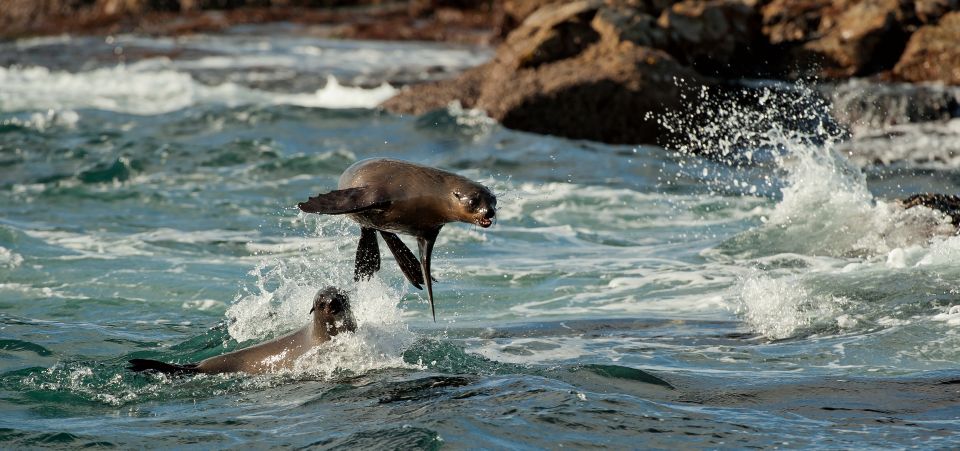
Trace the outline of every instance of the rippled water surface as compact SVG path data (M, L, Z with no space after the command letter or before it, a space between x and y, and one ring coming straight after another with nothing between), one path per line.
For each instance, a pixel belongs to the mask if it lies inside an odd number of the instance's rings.
M803 118L734 109L693 130L692 142L711 157L652 146L611 146L511 131L457 105L419 117L397 117L371 108L410 81L439 77L488 58L489 50L428 45L322 41L280 29L178 39L125 37L44 39L0 44L0 224L0 443L11 448L55 446L224 448L244 446L402 448L496 448L955 447L960 441L960 334L960 241L943 215L923 207L904 211L892 199L923 191L957 193L960 175L950 163L883 167L843 157L849 145ZM434 254L438 322L432 323L424 294L407 284L389 254L378 277L358 285L351 279L358 227L345 218L300 214L295 203L335 187L340 172L356 160L376 156L396 157L452 170L491 186L500 200L497 224L487 230L464 224L445 226ZM124 367L130 357L188 363L280 335L307 323L312 294L330 284L350 291L359 329L318 348L282 374L171 377L130 374ZM925 124L952 140L957 123ZM875 132L869 142L885 151Z

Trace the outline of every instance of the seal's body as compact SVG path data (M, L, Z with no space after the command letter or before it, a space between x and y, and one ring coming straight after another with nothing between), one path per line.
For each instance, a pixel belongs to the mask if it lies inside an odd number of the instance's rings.
M448 222L465 222L489 228L496 213L496 198L486 187L459 175L438 169L399 160L376 158L359 161L346 169L339 179L338 190L312 197L297 206L304 212L324 214L346 214L361 225L361 235L357 251L355 274L357 280L368 278L380 268L380 256L376 235L378 231L395 257L406 278L419 289L426 284L432 312L435 320L430 263L433 247L441 228ZM417 238L420 257L420 262L395 233L411 235Z
M212 357L195 364L179 365L144 359L131 359L129 369L136 372L145 371L154 371L166 373L218 373L241 372L257 374L292 368L295 361L315 346L326 342L339 333L346 331L354 331L356 327L347 296L336 288L329 287L316 294L311 312L313 318L311 322L299 330L271 341L218 356Z

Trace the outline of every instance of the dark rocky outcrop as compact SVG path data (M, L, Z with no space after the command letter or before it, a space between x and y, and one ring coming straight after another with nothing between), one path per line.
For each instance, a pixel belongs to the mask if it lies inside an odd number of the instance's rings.
M455 79L410 86L382 106L393 112L418 114L459 101L464 107L481 109L507 126L524 130L619 143L657 142L665 130L647 117L703 108L682 95L694 88L717 93L748 78L843 80L863 76L879 81L936 82L960 86L960 0L382 0L4 0L0 12L0 37L83 31L100 33L129 32L172 34L217 30L239 23L282 21L318 25L315 35L363 39L410 39L499 44L494 60L469 70ZM882 118L881 122L894 123L902 118L955 118L956 103L946 96L927 96L920 108L904 107L904 114ZM849 98L851 108L838 108L838 119L846 123L873 117L866 99Z
M686 109L704 111L681 96L688 87L704 88L723 97L722 91L744 77L845 79L866 76L913 81L938 81L960 84L960 46L954 19L957 0L723 0L643 1L635 0L504 1L505 22L518 22L524 13L529 15L506 36L492 62L468 72L456 80L409 87L382 106L398 113L420 113L458 101L464 106L481 109L510 128L611 142L663 142L664 129L646 120L648 113L658 116ZM856 104L857 99L836 110L839 120L847 125L871 119L877 107ZM950 98L935 105L926 101L909 119L932 120L952 117ZM879 119L888 122L898 121L900 116Z
M631 18L623 8L606 6L602 1L581 0L576 2L551 5L538 10L507 36L492 62L469 71L456 80L410 87L383 105L390 111L416 114L457 101L467 107L479 108L508 127L534 132L618 143L653 142L665 132L645 113L683 110L682 94L685 90L714 82L674 59L668 52L639 44L667 36L642 35L631 30L632 25L650 21L639 12Z
M941 212L950 217L952 224L956 227L960 227L960 196L932 193L924 193L912 195L900 201L901 205L906 209L918 206L924 206Z
M755 61L748 61L755 56L756 50L752 47L767 47L759 40L761 25L760 16L752 4L742 0L716 0L707 2L694 0L688 0L673 5L661 14L656 24L668 34L666 49L680 61L690 65L703 74L733 77L752 74ZM652 45L659 46L655 41Z

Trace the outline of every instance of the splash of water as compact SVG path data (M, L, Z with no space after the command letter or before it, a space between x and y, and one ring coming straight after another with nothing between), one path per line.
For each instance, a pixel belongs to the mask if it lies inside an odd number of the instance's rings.
M330 285L350 290L351 305L357 325L356 332L341 334L296 361L294 372L330 377L343 370L360 373L380 368L410 367L403 361L402 353L415 342L416 336L402 318L398 302L404 293L377 278L357 283L353 282L353 246L356 241L355 232L346 220L336 218L316 220L313 233L321 236L320 248L302 246L298 256L269 257L262 260L250 273L255 277L254 286L246 289L227 310L228 328L231 337L238 341L261 340L301 327L310 320L310 311L315 293L323 287Z
M742 282L732 289L733 307L751 329L772 339L786 338L805 331L856 325L857 321L847 314L856 303L844 296L810 292L804 285L823 271L834 272L852 260L869 262L894 267L904 249L925 248L956 232L944 214L923 207L905 210L899 204L876 198L870 191L864 174L838 151L849 135L832 123L830 105L811 88L800 85L785 89L762 86L751 93L725 98L704 89L694 101L695 115L667 115L659 123L680 138L675 145L682 172L677 177L701 174L711 194L718 190L743 192L744 180L738 180L738 172L767 168L771 173L759 180L765 185L746 190L750 194L776 188L777 203L759 214L757 226L720 244L718 258L740 260L738 267L764 266L763 259L778 255L797 255L826 259L827 264L797 269L772 269L760 274L748 269L741 277ZM718 161L736 169L708 180L706 167Z

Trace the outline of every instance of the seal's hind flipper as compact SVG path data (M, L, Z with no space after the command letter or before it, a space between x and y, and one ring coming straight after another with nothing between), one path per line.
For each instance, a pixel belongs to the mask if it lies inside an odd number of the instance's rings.
M376 230L371 228L361 228L361 235L356 252L355 267L355 281L366 280L372 277L374 273L380 269L380 253L377 239Z
M342 214L353 213L369 209L385 207L390 202L379 199L375 190L364 187L337 190L311 197L305 202L298 203L298 209L308 213L331 214Z
M174 375L181 374L193 374L201 372L196 368L196 364L179 365L162 362L154 360L144 359L132 359L128 361L130 364L127 369L134 372L155 372Z
M380 231L381 235L387 244L391 252L394 256L404 275L410 283L418 289L422 290L423 278L420 263L412 252L395 233Z
M436 321L435 311L435 307L432 289L431 264L432 251L438 234L440 230L440 226L435 229L426 231L424 235L418 237L418 245L420 256L421 269L423 274L423 278L426 282L428 297L434 322Z

